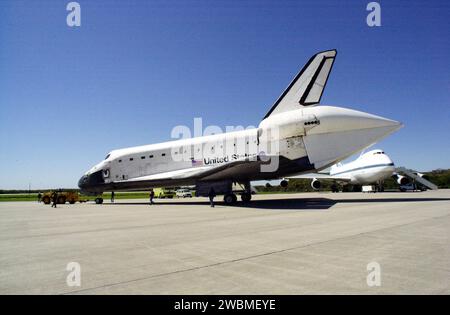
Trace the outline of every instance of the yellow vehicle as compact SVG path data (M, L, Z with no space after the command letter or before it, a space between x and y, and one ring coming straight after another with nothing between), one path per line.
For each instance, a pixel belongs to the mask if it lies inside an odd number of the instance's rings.
M57 192L57 204L66 204L64 203L68 202L71 204L73 204L78 201L80 202L84 202L86 200L81 200L78 192L69 192L59 191L61 192ZM53 191L45 192L42 196L42 202L45 204L50 204L52 201L52 197Z
M156 198L174 198L175 194L176 194L174 190L169 188L157 188L153 189Z

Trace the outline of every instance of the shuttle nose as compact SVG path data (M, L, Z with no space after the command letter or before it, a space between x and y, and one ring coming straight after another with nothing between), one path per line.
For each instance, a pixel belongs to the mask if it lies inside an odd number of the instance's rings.
M78 182L78 185L81 191L85 193L97 193L103 191L104 186L105 182L102 175L102 170L91 173L87 174L86 174L81 177Z
M78 183L78 187L81 189L79 190L85 190L87 188L88 176L89 175L84 175L79 179Z

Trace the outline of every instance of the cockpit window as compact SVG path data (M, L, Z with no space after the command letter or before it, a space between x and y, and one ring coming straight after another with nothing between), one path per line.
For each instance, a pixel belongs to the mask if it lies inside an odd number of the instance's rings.
M108 154L105 158L106 161L110 156L110 154Z

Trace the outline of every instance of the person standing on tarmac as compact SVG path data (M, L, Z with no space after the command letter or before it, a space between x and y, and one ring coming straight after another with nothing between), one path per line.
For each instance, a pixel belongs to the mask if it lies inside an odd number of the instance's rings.
M52 193L52 203L51 207L52 207L56 208L57 206L57 199L58 195L56 191Z
M211 185L211 187L209 191L208 195L210 202L210 206L212 207L216 206L214 204L214 198L216 195L216 193L213 187Z
M42 197L42 195L40 191L37 196L38 202L39 203L41 203Z
M111 203L114 203L115 198L115 194L113 190L111 193Z
M150 196L149 194L150 200L150 204L154 204L154 200L153 202L154 196L155 194L153 189L150 190Z

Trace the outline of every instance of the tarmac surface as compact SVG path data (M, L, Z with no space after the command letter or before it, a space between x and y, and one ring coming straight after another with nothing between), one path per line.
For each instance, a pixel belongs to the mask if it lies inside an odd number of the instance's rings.
M117 200L116 203L60 205L55 209L47 205L30 202L0 202L0 294L400 294L450 294L450 190L420 192L363 194L359 193L317 193L257 195L249 205L227 206L220 202L212 209L205 198L162 200L151 206L143 200ZM67 278L72 279L66 268L71 261L80 264L81 286L67 286ZM369 286L367 279L380 280L379 285Z

